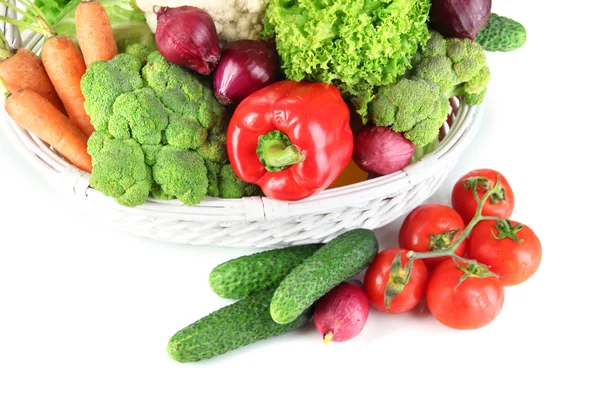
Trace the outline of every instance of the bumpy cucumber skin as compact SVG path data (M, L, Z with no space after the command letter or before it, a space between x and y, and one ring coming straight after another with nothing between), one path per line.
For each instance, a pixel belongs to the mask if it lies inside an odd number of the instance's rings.
M175 333L168 342L167 349L169 355L173 360L183 363L197 362L211 358L259 341L286 333L298 328L311 321L313 309L308 310L292 323L287 325L276 324L270 317L269 306L274 290L257 293L237 302L222 308L210 314Z
M235 299L240 299L262 290L275 289L284 278L291 271L320 248L324 244L308 244L310 245L294 246L286 248L270 250L236 258L216 266L209 275L209 285L216 294L224 298Z
M518 22L506 17L491 13L488 21L478 33L475 40L486 51L492 52L496 51L505 52L516 50L525 44L527 36L525 27Z
M275 291L270 307L271 316L276 323L283 324L294 323L299 316L330 290L345 280L357 274L368 266L374 259L378 252L378 242L373 231L365 229L355 229L345 233L330 241L288 274Z

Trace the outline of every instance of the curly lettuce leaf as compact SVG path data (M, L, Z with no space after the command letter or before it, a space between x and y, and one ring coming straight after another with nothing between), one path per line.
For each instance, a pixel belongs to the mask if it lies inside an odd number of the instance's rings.
M137 6L135 0L99 0L104 6L108 14L119 51L124 52L126 47L132 44L139 43L143 44L152 48L156 47L154 35L148 26L143 12ZM81 0L35 0L36 5L41 9L49 20L54 31L58 34L67 35L77 42L75 22L75 9Z
M339 87L345 97L350 99L365 122L368 104L373 98L374 87L392 84L410 68L411 60L420 45L425 44L429 37L427 22L430 6L430 0L368 0L358 1L336 0L271 0L266 10L263 37L268 39L274 37L286 77L293 80L309 80L332 83Z

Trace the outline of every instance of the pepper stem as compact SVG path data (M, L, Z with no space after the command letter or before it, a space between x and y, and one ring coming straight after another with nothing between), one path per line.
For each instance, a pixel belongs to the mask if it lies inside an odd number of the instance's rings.
M324 344L328 344L331 340L333 337L333 332L329 332L324 335Z
M304 161L305 157L297 145L292 144L287 135L279 131L272 131L258 138L257 154L260 160L269 172L278 172L290 166Z

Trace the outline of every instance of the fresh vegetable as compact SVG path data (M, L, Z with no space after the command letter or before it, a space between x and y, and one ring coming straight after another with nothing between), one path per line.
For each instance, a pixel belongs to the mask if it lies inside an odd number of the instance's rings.
M490 70L487 64L487 58L485 52L481 46L470 39L446 38L436 31L431 31L431 37L425 46L418 52L413 61L412 77L422 79L437 84L440 88L445 97L464 96L467 103L471 105L480 104L485 96L487 85L490 79Z
M216 97L221 104L226 105L237 104L254 92L275 82L277 78L278 64L277 53L273 44L257 40L239 40L227 44L222 52L221 59L213 74L213 85Z
M340 174L351 159L353 147L353 135L349 123L349 109L335 86L323 83L281 81L264 88L252 94L242 101L235 111L229 125L227 137L227 148L232 167L239 178L249 183L258 184L267 197L280 200L299 200L317 193L327 188Z
M331 341L336 342L343 342L351 339L357 336L363 329L367 321L369 310L369 302L366 294L358 285L348 282L343 282L334 288L316 302L314 314L314 323L317 330L323 338L326 345Z
M79 46L87 66L96 61L103 60L110 60L119 53L107 12L102 3L96 0L82 0L76 9L75 19L76 27L76 33Z
M468 251L469 257L475 259L479 262L488 266L491 271L499 275L499 282L505 286L517 285L529 279L539 268L542 256L541 242L532 229L526 225L510 220L487 220L477 224L471 233L468 242Z
M155 48L154 34L147 25L143 12L137 6L135 0L98 0L104 7L109 17L112 30L119 52L124 52L128 46L137 43ZM77 43L77 38L75 18L77 8L81 0L35 0L35 4L40 7L55 32L60 35L64 35L69 37Z
M475 38L475 41L480 44L485 51L499 51L506 52L515 50L521 47L525 44L527 37L526 29L522 24L512 19L491 13L488 22L480 29Z
M480 328L489 324L500 314L504 301L504 289L498 278L494 277L483 265L466 265L462 264L458 266L451 260L445 260L433 272L430 278L426 293L426 299L428 307L434 317L444 325L456 329L467 330Z
M460 215L452 208L442 204L431 203L421 205L410 212L406 217L401 226L398 237L400 247L409 250L420 252L443 250L447 249L462 232L465 228L464 222ZM435 257L424 259L425 265L431 269L448 257ZM454 251L457 256L464 256L467 245L466 240L457 245Z
M174 6L183 5L194 6L203 9L210 14L214 21L221 41L224 42L229 42L242 39L258 39L263 28L263 20L265 8L266 8L269 0L190 0L183 2L172 0L137 0L138 6L144 11L148 24L154 32L156 28L156 15L154 12L154 6Z
M389 128L370 125L363 128L355 134L353 158L359 167L365 171L378 175L384 175L396 172L407 166L410 162L415 150L415 145L407 139L400 133L395 132Z
M91 64L81 81L81 88L85 97L85 107L97 130L88 141L88 150L93 160L93 169L89 184L126 206L136 206L144 203L151 192L155 198L164 199L178 198L184 204L191 205L199 203L205 196L238 197L246 192L257 193L257 188L231 178L231 169L226 170L225 123L225 109L216 101L210 88L203 85L198 75L182 67L167 62L158 51L150 52L139 44L128 48L128 53L121 54L110 60Z
M288 79L299 81L304 79L321 82L333 83L340 88L345 98L350 98L365 122L367 118L367 105L373 98L374 87L392 84L410 68L411 59L420 45L424 44L429 37L427 23L430 6L430 0L371 0L367 2L359 1L335 0L326 1L318 0L295 1L283 0L270 0L265 15L263 38L275 38L284 73Z
M88 137L94 132L94 128L90 122L90 118L86 112L83 105L84 99L80 87L81 76L85 73L86 67L83 57L76 44L69 37L58 35L51 29L44 15L35 7L28 3L23 3L23 10L10 4L10 7L23 16L19 21L10 18L0 17L0 21L7 22L24 29L28 29L38 33L45 37L45 41L42 47L41 59L45 69L73 125Z
M491 12L492 0L431 0L430 25L436 30L448 37L475 39L477 33L487 22Z
M209 285L216 294L224 298L238 299L263 290L275 289L286 276L296 267L320 248L323 244L310 244L270 250L240 257L227 261L215 267L209 275Z
M369 174L361 169L352 158L348 164L342 172L338 177L328 188L331 189L341 187L358 183L366 180L369 178Z
M497 190L492 192L484 204L481 214L485 216L493 216L501 218L510 218L514 209L514 194L512 188L504 176L493 170L484 168L470 171L461 177L455 184L452 191L452 206L461 216L466 224L475 216L479 201L472 195L476 191L478 199L483 198L484 194L496 187L498 175L500 179L500 185Z
M378 251L378 244L377 239L373 231L365 229L354 229L341 234L322 247L302 263L292 270L280 284L274 294L270 307L271 316L276 323L285 324L293 322L316 301L340 283L350 278L363 270L372 262Z
M8 115L21 127L31 132L39 138L53 147L75 166L87 172L91 172L91 159L86 150L87 138L76 129L65 115L61 112L46 98L33 90L21 89L14 92L9 92L0 80L0 92L6 97L5 104L5 109Z
M291 323L284 325L277 324L271 318L269 311L272 291L265 291L248 296L244 299L220 309L206 316L175 333L169 340L167 348L168 354L173 360L183 363L196 362L212 358L250 344L272 337L278 336L296 329L308 323L312 315L312 308L307 310Z
M364 287L371 305L378 310L390 314L396 314L405 312L415 307L422 299L426 290L428 279L428 273L425 263L419 259L412 260L410 264L407 250L396 248L391 248L379 252L372 264L367 269L364 279Z
M24 48L20 48L15 51L11 48L1 30L0 31L0 80L2 80L9 91L16 91L20 89L24 89L33 90L47 99L60 111L66 115L66 111L51 82L45 70L41 59L30 50Z
M420 79L401 79L399 82L379 89L369 108L374 124L383 127L388 127L404 136L408 140L418 147L425 146L437 139L440 127L446 119L450 107L447 99L436 84Z
M158 51L170 62L193 70L201 74L209 74L213 71L220 59L221 53L215 25L210 15L205 11L199 8L188 6L178 7L160 7L157 11L157 26L155 36Z

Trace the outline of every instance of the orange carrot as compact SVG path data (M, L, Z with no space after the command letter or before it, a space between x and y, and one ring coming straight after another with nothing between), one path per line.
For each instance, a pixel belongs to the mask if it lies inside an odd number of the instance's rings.
M40 94L46 98L58 109L66 115L65 109L52 84L45 70L40 58L31 51L21 47L16 53L6 57L0 56L0 77L10 91L15 91L19 89L30 89Z
M92 167L91 158L87 151L87 140L74 126L65 115L58 110L49 100L32 90L21 89L7 95L5 106L6 111L19 126L31 132L39 138L53 147L62 155L81 170L91 173Z
M23 16L21 20L0 16L0 20L25 29L29 29L42 35L46 38L42 48L41 59L47 74L64 106L67 114L73 125L86 136L90 136L95 131L83 106L84 98L80 88L80 80L86 70L85 62L79 49L72 39L66 36L58 36L52 29L47 19L41 10L34 4L33 0L20 0L19 3L23 6L24 10L9 3L4 0L0 0L2 4Z
M90 118L83 105L85 100L80 88L80 81L86 70L86 67L81 53L71 38L64 36L54 36L47 39L42 48L42 61L50 79L63 103L72 123L88 137L94 132L94 128L90 122Z
M99 2L95 0L82 0L77 7L75 18L77 39L87 66L96 61L103 60L110 60L118 54L117 46L108 15L103 5Z

